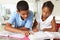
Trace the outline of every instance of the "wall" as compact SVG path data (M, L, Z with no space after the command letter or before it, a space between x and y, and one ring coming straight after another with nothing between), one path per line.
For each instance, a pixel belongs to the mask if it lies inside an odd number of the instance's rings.
M49 0L52 1L54 5L54 9L52 13L56 18L56 20L60 20L60 0ZM38 2L38 13L42 14L41 13L41 8L44 2L49 1L47 0L41 0L39 1Z

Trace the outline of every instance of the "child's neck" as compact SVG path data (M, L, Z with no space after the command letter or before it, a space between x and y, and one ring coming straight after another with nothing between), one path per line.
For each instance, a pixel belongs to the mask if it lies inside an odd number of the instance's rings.
M46 18L42 16L41 20L42 18L42 21L44 21L48 18L46 16Z
M20 18L23 20L24 20L22 17Z

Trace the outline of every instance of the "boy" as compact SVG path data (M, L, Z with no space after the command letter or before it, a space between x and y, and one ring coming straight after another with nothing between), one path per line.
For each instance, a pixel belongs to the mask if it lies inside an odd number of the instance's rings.
M5 30L12 32L20 33L23 34L27 34L28 36L30 28L32 27L33 21L33 14L30 10L29 12L29 7L27 2L25 1L19 1L17 4L17 12L13 13L7 23L6 22ZM14 24L14 27L11 26Z

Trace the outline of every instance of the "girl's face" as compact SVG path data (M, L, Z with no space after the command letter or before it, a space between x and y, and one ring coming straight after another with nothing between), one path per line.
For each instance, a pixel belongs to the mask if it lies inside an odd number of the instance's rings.
M47 18L51 13L50 9L47 7L43 7L42 10L42 16L45 18Z

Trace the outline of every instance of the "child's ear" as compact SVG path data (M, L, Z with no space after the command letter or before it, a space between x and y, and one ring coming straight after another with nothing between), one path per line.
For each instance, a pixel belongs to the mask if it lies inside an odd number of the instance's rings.
M18 13L18 10L17 11Z
M17 13L21 13L18 11L17 9Z

